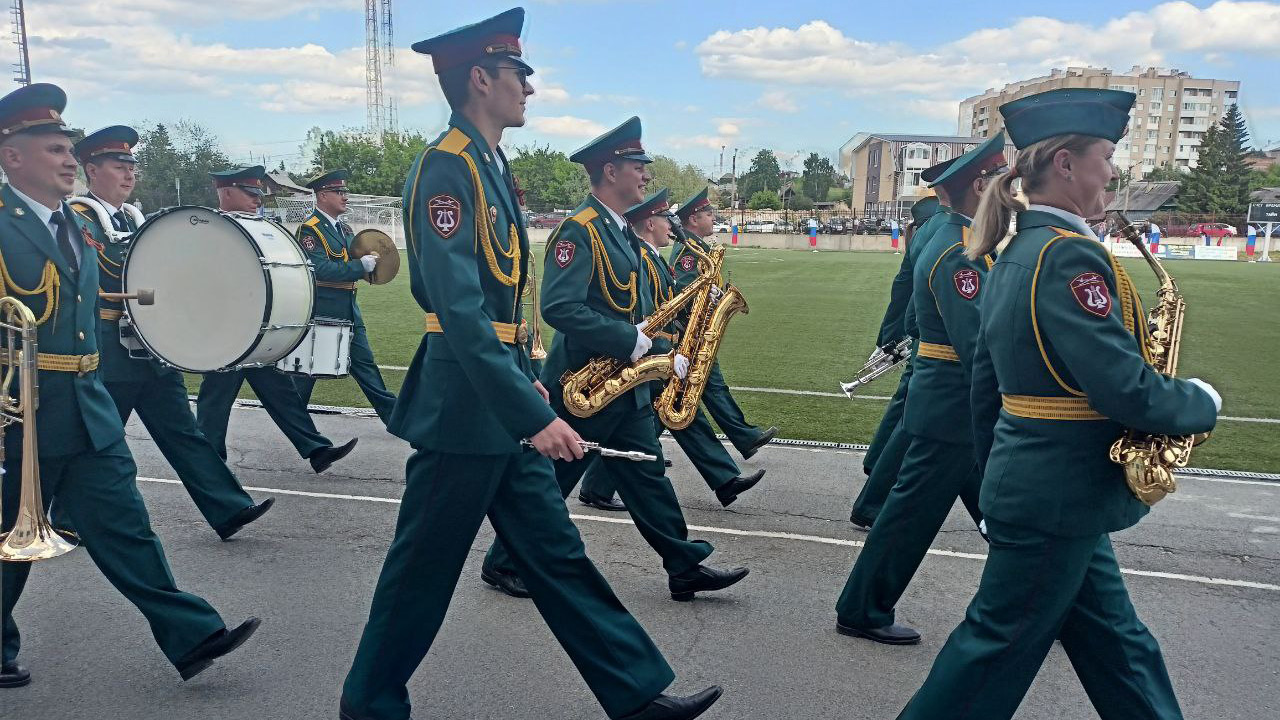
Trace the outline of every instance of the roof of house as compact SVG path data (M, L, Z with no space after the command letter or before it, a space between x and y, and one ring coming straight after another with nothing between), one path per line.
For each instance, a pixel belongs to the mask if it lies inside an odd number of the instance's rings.
M1180 181L1134 181L1116 193L1114 198L1108 204L1105 210L1127 210L1147 212L1154 212L1172 201L1180 190L1181 185Z

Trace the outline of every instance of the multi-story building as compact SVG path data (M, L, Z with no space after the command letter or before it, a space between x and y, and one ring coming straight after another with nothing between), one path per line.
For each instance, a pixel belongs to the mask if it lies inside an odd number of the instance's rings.
M860 215L884 218L905 218L914 202L933 193L920 180L920 172L932 165L960 155L982 143L981 137L890 134L864 132L856 135L841 147L839 153L839 170L851 179L851 209ZM1012 153L1013 147L1008 145L1005 153Z
M1112 89L1133 92L1138 96L1132 112L1127 136L1117 145L1114 161L1118 170L1127 170L1139 178L1160 166L1195 167L1199 146L1207 129L1220 120L1227 107L1238 102L1239 81L1192 78L1187 72L1134 65L1127 73L1119 74L1105 68L1070 67L1065 70L1053 69L1049 75L1011 83L998 90L993 89L960 102L957 134L969 134L980 138L989 136L1004 126L997 107L1012 100L1051 89L1079 87Z

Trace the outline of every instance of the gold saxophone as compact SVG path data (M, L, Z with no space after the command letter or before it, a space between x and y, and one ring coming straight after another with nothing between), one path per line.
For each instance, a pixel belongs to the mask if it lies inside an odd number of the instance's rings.
M1123 466L1127 484L1132 493L1149 507L1178 489L1173 469L1184 467L1188 464L1192 448L1209 437L1208 433L1188 436L1153 435L1130 429L1110 447L1109 457L1112 461ZM1112 212L1113 218L1120 233L1137 247L1159 280L1158 301L1148 314L1149 331L1145 335L1145 351L1154 369L1171 377L1176 375L1186 304L1173 279L1149 250L1144 239L1122 213Z
M666 354L645 356L634 362L603 356L594 358L578 370L568 371L561 377L562 401L570 413L578 417L590 417L627 392L643 383L671 378L674 373L674 352ZM725 249L719 246L706 253L690 244L689 248L699 260L699 276L669 300L663 303L647 318L642 332L651 339L676 318L683 307L705 294L709 294L718 279Z

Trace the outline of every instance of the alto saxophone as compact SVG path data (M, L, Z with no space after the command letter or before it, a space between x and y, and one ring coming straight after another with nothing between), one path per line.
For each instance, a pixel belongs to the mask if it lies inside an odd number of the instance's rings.
M578 417L590 417L627 392L643 383L671 378L674 373L674 352L666 354L645 356L634 362L603 356L594 358L578 370L566 371L561 378L562 400L569 412ZM676 318L681 309L701 294L709 291L716 281L723 259L724 247L716 247L708 254L690 246L699 263L699 276L671 299L663 303L647 318L642 332L651 339Z
M1178 489L1173 470L1188 465L1192 448L1209 437L1208 433L1189 436L1175 436L1144 433L1130 429L1110 447L1109 457L1112 461L1123 466L1127 484L1132 493L1149 507ZM1112 212L1113 218L1121 234L1137 247L1159 280L1158 301L1148 314L1149 332L1145 334L1145 350L1153 367L1159 372L1171 377L1176 376L1186 304L1174 280L1151 253L1142 237L1122 213Z

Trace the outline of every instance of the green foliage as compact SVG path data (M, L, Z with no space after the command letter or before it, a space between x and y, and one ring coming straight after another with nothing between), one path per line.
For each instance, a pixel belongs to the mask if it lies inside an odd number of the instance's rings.
M1180 181L1185 179L1187 174L1172 163L1173 162L1169 162L1155 168L1149 173L1144 176L1144 180L1153 182L1162 181Z
M749 170L742 177L739 182L739 193L740 197L752 198L758 191L776 191L780 189L782 184L780 169L776 156L769 150L760 150L752 160Z
M1184 180L1178 203L1181 210L1194 213L1243 214L1248 208L1250 187L1250 171L1245 161L1248 135L1243 116L1236 105L1231 105L1219 123L1210 127L1206 133L1200 146L1197 165Z
M217 207L217 197L208 172L227 168L232 164L218 147L216 138L198 123L182 120L173 125L172 133L164 124L157 123L154 127L138 127L141 146L136 153L139 176L133 197L147 213L178 204L180 195L175 182L181 183L181 203Z
M801 186L804 195L810 198L822 198L826 197L828 190L836 184L837 174L830 160L815 153L811 153L804 161L804 168L801 179Z
M782 208L782 201L775 192L767 190L760 190L752 194L747 204L747 208L751 210L778 210Z
M800 193L796 193L788 200L787 205L790 209L799 210L812 210L814 203L806 194Z
M1249 187L1251 191L1266 187L1280 187L1280 164L1273 164L1265 170L1254 170L1250 172Z
M851 199L852 191L850 188L830 187L827 192L826 200L830 202L844 202L848 203Z
M690 164L681 165L675 159L661 155L654 155L652 163L647 167L652 179L647 190L654 192L663 188L668 188L671 202L681 204L708 185L708 181L697 166ZM716 188L712 185L711 191L715 194Z
M313 176L323 171L344 168L352 173L347 185L352 193L385 196L402 196L406 177L413 162L429 141L423 134L412 132L385 132L379 140L362 131L352 130L337 132L314 128L308 132L306 144L315 148L311 167L307 174Z
M589 182L586 173L580 165L571 162L564 153L552 150L549 146L535 146L514 148L515 157L511 159L512 172L524 193L526 207L537 212L544 212L576 208L589 192Z

